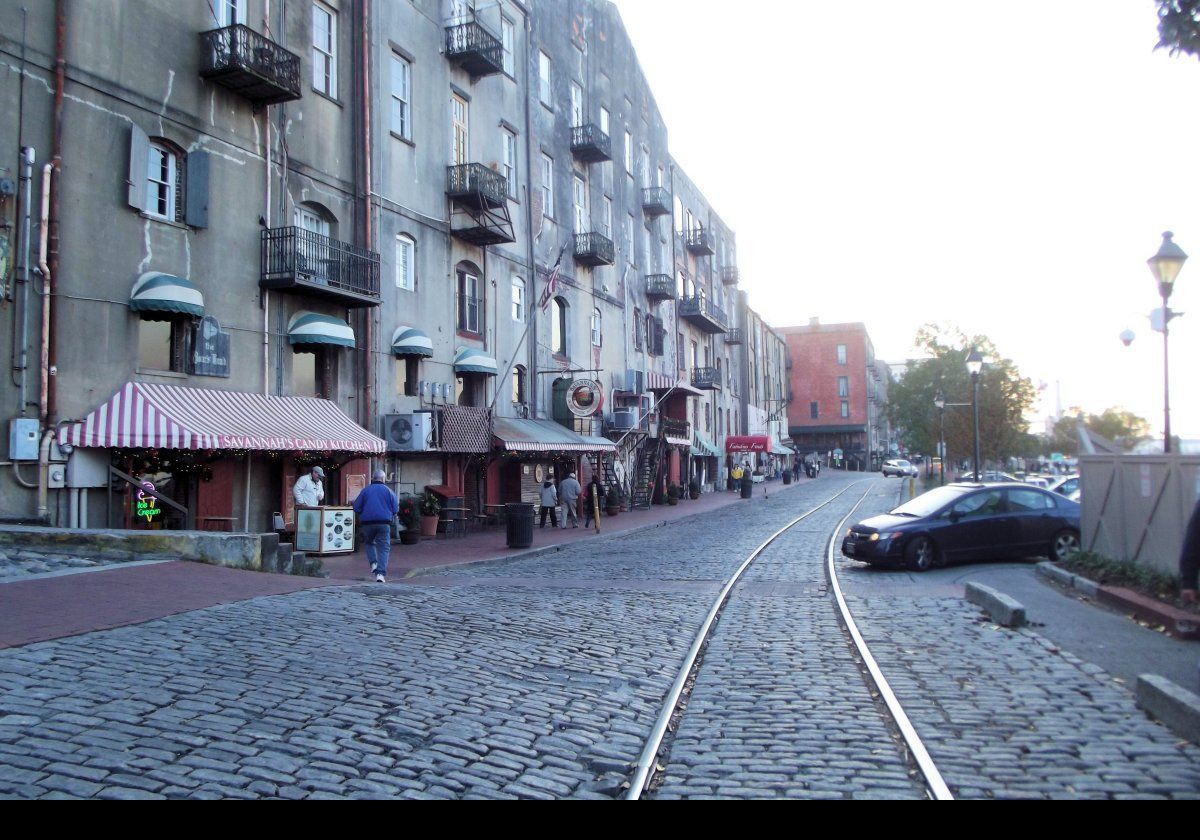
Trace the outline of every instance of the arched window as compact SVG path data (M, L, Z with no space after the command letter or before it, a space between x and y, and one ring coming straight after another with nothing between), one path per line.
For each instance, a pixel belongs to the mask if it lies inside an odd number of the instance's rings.
M567 346L567 321L568 305L566 300L560 296L553 299L551 315L552 319L551 330L551 348L553 353L564 357L568 355Z
M525 388L525 370L524 366L518 365L513 367L511 376L512 380L512 401L514 405L523 405L526 403Z
M401 289L411 291L415 290L415 240L407 234L397 234L396 241L396 286Z
M600 347L602 343L602 316L599 308L594 308L591 321L592 346L596 347Z

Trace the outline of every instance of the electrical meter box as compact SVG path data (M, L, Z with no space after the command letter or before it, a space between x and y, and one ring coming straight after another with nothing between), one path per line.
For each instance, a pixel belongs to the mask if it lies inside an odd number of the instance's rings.
M15 418L10 421L10 438L9 459L16 461L38 461L38 444L39 422L36 418Z

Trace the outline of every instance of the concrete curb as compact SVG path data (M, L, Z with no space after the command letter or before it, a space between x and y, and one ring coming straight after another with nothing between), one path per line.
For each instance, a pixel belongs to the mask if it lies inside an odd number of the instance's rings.
M1062 569L1050 562L1042 562L1037 565L1037 573L1052 581L1073 589L1100 602L1155 625L1159 625L1172 637L1185 640L1200 640L1200 615L1185 611L1124 588L1103 586L1091 580Z
M1042 561L1037 564L1036 570L1038 574L1065 587L1074 589L1090 597L1095 598L1100 587L1097 583L1063 569L1048 561Z
M1009 596L990 587L973 582L968 582L965 588L966 599L970 602L983 607L995 623L1003 627L1015 628L1023 626L1026 622L1026 614L1024 606Z
M1161 676L1150 674L1143 674L1138 677L1136 689L1136 699L1137 705L1177 735L1195 744L1200 744L1200 697Z

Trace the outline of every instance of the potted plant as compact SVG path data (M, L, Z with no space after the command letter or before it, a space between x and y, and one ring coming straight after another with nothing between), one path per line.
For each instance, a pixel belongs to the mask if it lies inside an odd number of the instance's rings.
M398 519L402 528L400 532L400 542L404 545L413 545L418 543L420 539L421 518L418 499L412 496L404 496L399 501Z
M678 504L680 496L680 490L678 484L672 483L668 485L667 494L667 503L671 506L675 506Z
M420 533L421 537L436 537L440 510L440 502L432 491L426 490L420 498L419 507L421 516Z
M620 512L621 506L621 495L617 488L614 486L609 488L608 492L605 498L605 511L608 516L616 516Z
M698 481L694 478L689 481L688 488L689 496L691 500L698 500L700 493L700 486Z

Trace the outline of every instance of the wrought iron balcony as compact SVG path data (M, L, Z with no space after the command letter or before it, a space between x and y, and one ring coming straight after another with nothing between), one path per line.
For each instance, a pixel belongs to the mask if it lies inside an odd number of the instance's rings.
M479 163L469 163L447 166L447 194L453 201L478 210L506 206L508 190L507 179L501 173Z
M503 71L503 46L501 40L475 21L450 26L446 27L446 54L449 60L463 68L474 78L495 74Z
M671 194L667 188L660 186L655 186L642 189L642 207L645 215L655 217L671 213Z
M647 275L645 279L646 284L645 293L648 300L655 301L671 300L675 298L676 290L675 284L671 276L667 274Z
M742 328L729 328L726 332L724 338L725 343L729 345L738 345L743 344L743 332Z
M708 230L702 227L697 227L689 231L686 231L684 235L684 243L687 250L691 253L698 256L711 255L715 253L711 235Z
M202 50L200 76L243 96L258 106L276 104L301 98L300 57L241 23L230 26L201 33Z
M602 234L595 232L574 234L574 257L577 263L594 267L613 264L615 257L614 242Z
M724 266L721 271L721 278L723 285L728 286L737 285L740 278L737 266Z
M380 302L380 261L377 253L297 227L284 227L262 231L260 288L299 291L335 300L347 307L377 306Z
M690 422L667 417L660 417L658 427L660 436L666 438L673 438L679 440L686 440L690 443L692 436Z
M572 133L571 152L581 161L592 163L612 160L611 149L611 141L609 135L600 130L599 126L591 124L572 127Z
M705 390L715 390L720 389L721 385L719 373L715 367L697 367L692 370L691 383L694 388Z
M697 296L680 299L678 312L679 316L691 323L702 331L709 334L725 333L728 329L726 314L705 297Z

